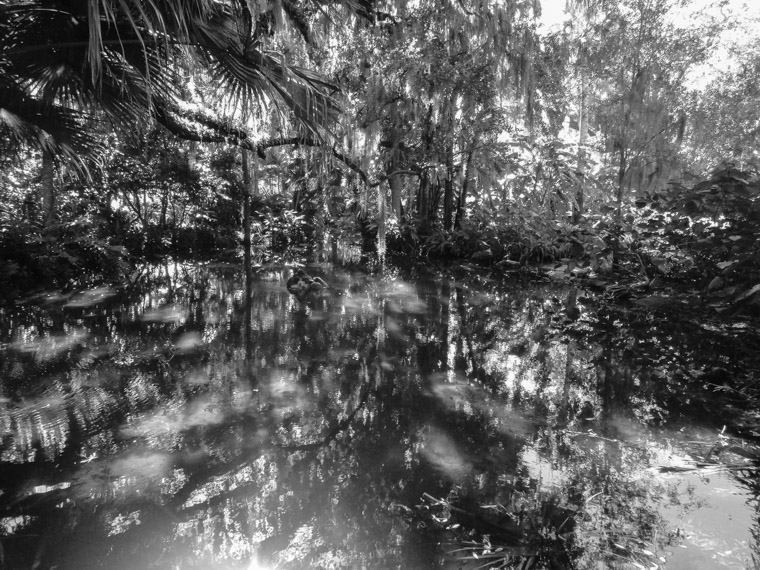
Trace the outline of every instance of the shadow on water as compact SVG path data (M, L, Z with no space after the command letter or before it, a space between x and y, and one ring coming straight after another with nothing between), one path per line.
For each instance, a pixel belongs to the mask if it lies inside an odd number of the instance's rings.
M679 316L677 301L608 308L587 292L474 277L438 276L415 280L344 272L325 266L312 268L333 286L300 300L286 292L286 268L259 270L248 306L240 274L204 266L165 265L145 272L143 293L127 300L109 289L34 298L2 313L0 504L0 568L183 568L742 568L753 565L757 549L758 469L754 413L746 396L754 379L757 332L745 323L735 330Z

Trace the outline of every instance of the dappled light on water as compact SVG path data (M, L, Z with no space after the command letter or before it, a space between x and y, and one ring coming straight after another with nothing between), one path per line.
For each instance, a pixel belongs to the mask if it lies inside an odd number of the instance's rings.
M455 440L442 431L432 428L423 436L421 447L421 456L429 464L447 478L453 481L462 481L472 470L472 465L466 456L464 450L460 449Z
M594 303L590 292L474 276L439 275L416 279L340 271L324 265L308 268L330 282L330 289L300 299L285 290L288 267L260 268L247 304L239 275L218 273L209 267L174 264L146 270L132 298L101 289L70 295L49 295L4 313L1 398L0 529L5 565L10 568L251 568L405 568L548 567L550 559L562 567L745 567L757 551L758 450L749 434L742 438L734 420L749 416L729 391L712 389L726 369L724 357L705 348L732 344L720 327L699 327ZM586 303L570 316L564 308L570 293Z

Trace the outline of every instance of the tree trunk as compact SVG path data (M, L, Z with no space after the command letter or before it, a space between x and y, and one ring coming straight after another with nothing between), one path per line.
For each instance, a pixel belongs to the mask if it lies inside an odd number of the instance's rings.
M251 199L250 193L251 181L248 152L246 148L242 148L241 152L243 183L243 209L244 241L243 245L244 249L244 265L246 289L246 298L250 297L252 287L251 283L252 275L251 242L251 226L250 221Z
M448 164L447 167L447 177L444 183L444 218L443 222L444 230L449 231L452 229L453 223L454 197L454 188L453 165L450 169Z
M433 193L434 190L430 174L429 167L423 171L420 181L417 203L418 223L418 228L423 234L427 232L432 225L434 220ZM433 106L429 105L423 131L422 142L422 155L432 162L433 146Z
M617 265L619 261L620 245L620 237L622 230L622 206L624 194L624 187L627 164L627 154L622 142L619 151L618 178L618 183L616 191L615 229L612 246L612 262L613 266Z
M446 158L446 179L444 183L443 226L445 231L451 231L453 222L454 195L454 119L451 101L447 106L447 125Z
M159 221L159 227L163 230L167 225L167 212L168 208L170 188L168 183L162 185L161 207Z
M55 172L53 156L49 151L43 150L42 156L41 179L42 203L42 216L43 228L52 224L55 219L55 193L54 176Z
M392 121L393 121L389 137L390 145L390 156L387 165L388 175L388 183L391 194L391 207L399 224L402 222L402 214L401 199L402 185L401 176L394 173L400 169L401 165L399 146L401 136L400 131L397 126L396 105L393 105L392 113L393 113Z
M388 183L391 194L391 209L400 225L403 220L403 215L401 199L402 187L401 175L393 175L388 178Z
M430 185L430 179L429 174L426 169L420 178L417 199L417 207L418 225L420 229L427 227L429 223Z
M456 215L454 226L457 230L460 228L465 215L465 207L470 185L472 173L472 162L474 150L478 143L478 137L476 136L472 144L466 160L464 179L462 184L462 188L457 202Z
M198 150L198 143L195 141L189 141L188 145L187 154L186 153L188 167L190 170L194 170L197 164Z
M384 184L379 184L377 188L378 214L377 239L377 250L381 265L384 265L384 261L386 249L386 196Z
M619 225L622 219L622 206L624 194L624 187L627 164L627 160L625 148L621 145L619 152L618 177L618 181L616 195L616 223Z
M572 210L572 223L578 223L583 213L584 205L584 194L586 163L586 149L588 130L588 96L585 76L581 75L581 89L579 109L580 114L579 121L579 139L577 168L576 173L578 178L575 199Z

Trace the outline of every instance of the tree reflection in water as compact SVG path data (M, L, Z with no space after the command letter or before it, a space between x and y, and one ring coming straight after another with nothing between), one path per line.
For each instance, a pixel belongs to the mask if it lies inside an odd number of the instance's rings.
M0 568L353 568L514 567L518 568L681 567L722 563L739 567L750 564L759 529L752 505L759 493L754 447L720 427L746 415L728 389L715 393L713 378L724 369L731 333L626 308L613 310L586 302L579 314L563 311L563 298L577 293L543 285L511 284L480 277L403 280L399 275L372 276L317 267L342 294L329 291L301 302L285 291L286 269L260 270L248 306L239 277L203 266L166 265L144 273L142 292L127 301L108 289L32 299L1 314L3 335L0 487ZM733 385L749 382L750 361L733 359Z

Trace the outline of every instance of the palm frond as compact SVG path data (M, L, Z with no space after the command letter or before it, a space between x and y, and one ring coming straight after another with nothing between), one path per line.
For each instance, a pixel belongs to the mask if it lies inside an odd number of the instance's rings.
M24 90L7 82L7 78L0 77L0 132L12 147L27 143L82 166L82 156L96 154L103 149L96 136L94 125L97 121L92 115L57 105L44 103L28 96Z
M339 107L332 94L338 88L314 72L295 66L287 65L283 56L275 51L262 51L256 45L244 46L230 32L230 26L219 19L197 24L198 40L195 45L203 46L213 78L223 89L245 103L273 104L292 113L293 118L311 133L321 137L327 132L325 128L337 114Z
M55 148L85 151L93 142L69 130L86 123L97 109L117 127L176 112L189 55L209 70L225 96L245 108L271 106L291 119L304 132L322 139L330 135L328 127L340 110L335 98L336 86L314 72L287 63L281 53L264 49L253 22L273 8L251 0L242 0L241 5L210 0L87 0L83 2L52 2L40 0L10 0L0 4L0 92L0 110L6 114L4 125L18 136L29 136L32 144L52 144ZM350 5L348 9L366 9L367 1L330 3L319 0L304 2L281 0L277 4L305 40L310 40L309 19L316 9L326 12L333 5Z

